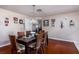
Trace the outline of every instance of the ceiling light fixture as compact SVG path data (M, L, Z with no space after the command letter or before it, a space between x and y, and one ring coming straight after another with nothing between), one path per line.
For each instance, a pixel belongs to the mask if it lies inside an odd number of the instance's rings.
M33 6L33 17L32 24L37 24L37 21L35 20L36 18L35 9L35 5L31 5Z

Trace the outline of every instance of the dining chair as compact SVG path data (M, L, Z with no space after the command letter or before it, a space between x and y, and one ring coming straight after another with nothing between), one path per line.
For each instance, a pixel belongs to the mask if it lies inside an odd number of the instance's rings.
M44 39L43 43L46 48L48 45L48 32L44 32Z
M20 38L26 35L25 34L24 32L23 32L17 32L18 38Z
M25 48L24 47L23 45L17 43L16 40L16 36L14 35L9 35L11 46L11 50L12 54L24 53Z
M43 33L38 33L36 37L36 42L33 43L29 45L30 51L31 54L31 51L34 51L36 54L41 52L41 53L45 52L43 50L42 44L43 38Z
M43 53L45 53L46 49L48 46L48 32L44 31L46 30L42 30L38 33L43 33L43 40L42 41Z
M31 31L26 31L26 37L30 37L28 36L31 35Z
M43 52L45 55L46 51L47 47L48 49L48 34L47 33L49 32L43 32L43 36L44 34L42 44L43 48Z

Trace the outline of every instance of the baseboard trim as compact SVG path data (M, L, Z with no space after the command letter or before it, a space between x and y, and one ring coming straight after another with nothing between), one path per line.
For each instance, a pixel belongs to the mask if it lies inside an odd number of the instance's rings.
M59 40L55 38L53 39L49 38L48 39L52 40L63 41L61 42L66 42L75 43L71 41Z

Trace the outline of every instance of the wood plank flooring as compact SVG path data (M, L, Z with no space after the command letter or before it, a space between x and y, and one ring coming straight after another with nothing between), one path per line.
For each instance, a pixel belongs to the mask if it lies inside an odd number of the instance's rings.
M11 54L11 45L7 45L9 46L5 46L1 48L0 49L0 54Z
M47 46L46 51L45 53L48 54L78 54L78 51L73 42L60 41L58 40L49 39L48 42L49 40L48 44L48 48Z
M73 42L60 41L60 40L49 39L48 42L48 47L46 47L45 52L45 54L78 54L78 51ZM7 46L6 46L2 48L0 48L0 54L11 54L11 45Z

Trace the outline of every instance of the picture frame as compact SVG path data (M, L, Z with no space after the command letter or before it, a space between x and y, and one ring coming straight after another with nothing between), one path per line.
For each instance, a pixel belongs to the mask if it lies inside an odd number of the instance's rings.
M43 22L43 26L49 26L49 20L44 20Z
M17 17L13 17L14 23L17 24L18 22L18 18Z
M60 22L61 26L60 25L61 29L64 27L64 26L62 21Z
M8 26L7 22L5 25L6 26Z
M6 17L4 22L7 23L9 23L9 19L10 18Z
M74 24L73 20L70 20L70 24L69 22L70 26L74 26Z
M4 19L8 21L10 19L7 17Z
M9 23L9 21L5 20L5 23Z
M19 24L23 24L23 20L21 19L19 19Z
M7 17L5 17L5 22L4 20L5 26L8 26L9 22L9 18Z
M51 19L51 26L53 26L54 28L55 24L55 19Z

